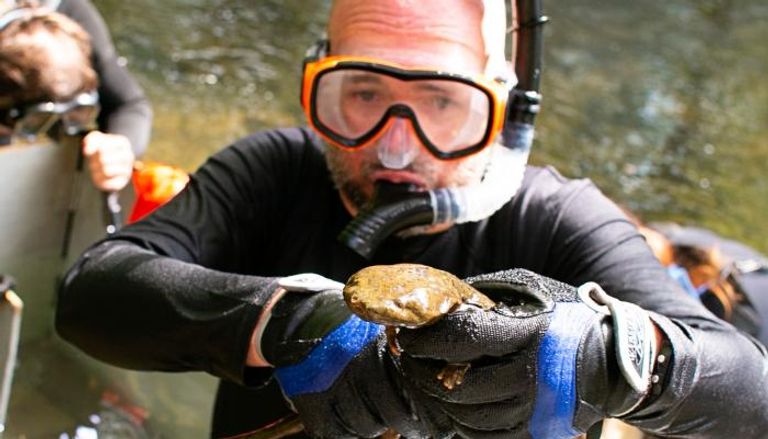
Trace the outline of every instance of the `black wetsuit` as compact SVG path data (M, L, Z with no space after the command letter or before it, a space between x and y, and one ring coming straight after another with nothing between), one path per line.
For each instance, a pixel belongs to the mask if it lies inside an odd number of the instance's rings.
M56 325L61 335L95 357L123 367L169 371L202 370L223 378L217 397L213 436L231 435L260 426L288 412L275 384L248 389L241 384L257 385L269 377L269 369L244 368L249 339L266 297L275 289L273 278L310 271L341 281L360 268L374 263L419 262L466 276L520 266L575 285L594 280L615 296L666 316L662 330L673 339L673 367L661 396L632 420L635 424L677 437L762 438L768 430L768 386L765 351L729 325L717 320L668 276L636 230L617 207L587 180L567 180L551 168L528 168L520 193L489 219L454 227L443 233L406 239L390 238L370 262L338 243L336 236L350 220L329 177L318 139L307 129L283 129L255 134L216 154L193 175L189 186L176 198L148 218L123 229L115 237L89 250L69 273L60 295Z
M152 120L152 113L150 105L141 88L128 71L122 58L118 57L107 27L97 9L87 0L62 0L58 7L57 11L71 18L82 26L90 35L93 51L93 65L99 80L99 94L101 109L98 121L99 128L102 132L125 135L130 141L134 152L137 157L142 155L146 149L150 135Z

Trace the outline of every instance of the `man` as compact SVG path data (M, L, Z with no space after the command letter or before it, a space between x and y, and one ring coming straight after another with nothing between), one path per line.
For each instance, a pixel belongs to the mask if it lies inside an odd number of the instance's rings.
M249 431L289 414L283 395L298 412L308 434L320 437L375 437L390 428L407 437L570 437L586 431L604 417L616 417L662 437L761 437L768 428L765 350L707 312L671 281L628 219L588 181L569 181L550 168L525 168L524 153L508 153L497 141L501 103L514 80L504 61L504 2L472 0L376 1L335 0L328 26L329 42L304 64L303 104L313 129L284 129L255 134L218 153L198 170L183 193L153 214L86 252L68 275L61 290L57 318L58 333L88 353L119 366L147 370L203 370L222 378L214 415L213 436L220 437ZM340 297L341 282L364 266L412 261L453 272L502 303L488 311L473 307L449 314L432 326L398 332L399 356L393 353L380 326L352 317ZM474 210L472 198L454 197L457 211L471 211L471 221L457 225L449 219L408 229L385 240L368 261L338 242L337 236L385 187L404 183L409 187L389 194L392 199L444 189L484 198L484 209ZM436 377L447 364L467 364L463 383L448 391ZM504 187L484 186L499 161L511 183ZM596 282L578 290L536 275L532 271L572 285ZM501 271L520 266L530 271Z
M145 151L149 138L152 114L144 93L119 60L106 27L97 10L86 0L70 0L26 1L4 0L0 2L0 12L4 17L1 21L5 23L4 38L10 44L24 44L23 39L30 31L28 25L24 24L32 8L42 13L55 10L71 18L85 29L89 45L87 63L82 63L95 71L98 79L98 102L101 109L97 120L98 130L92 130L83 138L83 152L88 161L88 165L94 185L102 191L113 192L124 188L130 180L134 159ZM0 108L9 108L38 103L33 101L12 99ZM39 48L56 54L56 46ZM56 68L46 63L36 68ZM12 87L23 87L27 84L16 84ZM71 59L81 59L78 54ZM7 96L8 89L2 92Z

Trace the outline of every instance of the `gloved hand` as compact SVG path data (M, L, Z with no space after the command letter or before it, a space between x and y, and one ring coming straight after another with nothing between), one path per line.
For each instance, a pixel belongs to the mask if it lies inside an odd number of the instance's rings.
M511 270L472 278L465 280L498 303L496 307L486 311L473 307L449 314L432 326L399 332L398 341L402 350L401 363L404 375L421 390L442 402L440 406L452 419L454 429L463 437L532 437L536 439L570 438L582 433L602 418L623 416L633 412L646 400L652 385L652 370L658 346L656 331L648 313L637 306L610 298L594 283L578 289L525 270ZM461 384L448 391L436 377L447 363L471 363Z
M436 403L404 381L399 369L398 360L390 352L382 326L362 320L350 312L342 297L343 284L312 274L304 274L280 279L279 284L285 291L271 310L260 341L260 352L264 359L276 368L275 375L285 395L298 413L307 433L316 437L377 437L391 427L406 437L448 437L445 416L432 406Z

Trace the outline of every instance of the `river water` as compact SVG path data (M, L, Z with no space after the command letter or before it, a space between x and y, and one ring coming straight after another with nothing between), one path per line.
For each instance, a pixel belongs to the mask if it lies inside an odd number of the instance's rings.
M552 164L568 177L591 177L606 193L647 220L668 220L704 226L768 252L764 215L768 210L768 183L765 178L768 150L768 4L762 0L661 0L629 1L570 0L566 2L544 2L550 21L546 29L543 103L532 160L536 164ZM322 32L329 1L285 0L94 0L112 30L118 49L150 97L156 113L153 138L147 158L175 164L192 171L211 153L253 130L304 123L298 103L300 64L304 51ZM52 432L73 432L76 425L89 425L103 417L140 411L151 437L206 438L214 381L200 374L168 375L124 372L88 360L53 339L28 346L23 354L34 370L26 370L15 391L7 437L51 437ZM111 394L126 395L127 401L115 402ZM21 409L31 404L40 410L29 412ZM124 434L109 437L141 437Z

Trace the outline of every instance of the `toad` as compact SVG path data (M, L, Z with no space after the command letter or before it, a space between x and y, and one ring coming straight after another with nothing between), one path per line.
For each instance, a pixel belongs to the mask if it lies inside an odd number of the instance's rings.
M385 325L389 345L393 355L400 355L401 351L395 336L399 328L417 328L434 323L446 314L460 310L469 305L488 310L496 305L493 301L455 276L447 272L420 264L373 265L360 270L350 277L343 290L344 298L347 304L357 315L366 320ZM449 391L460 384L469 366L466 362L459 364L449 364L436 376Z

